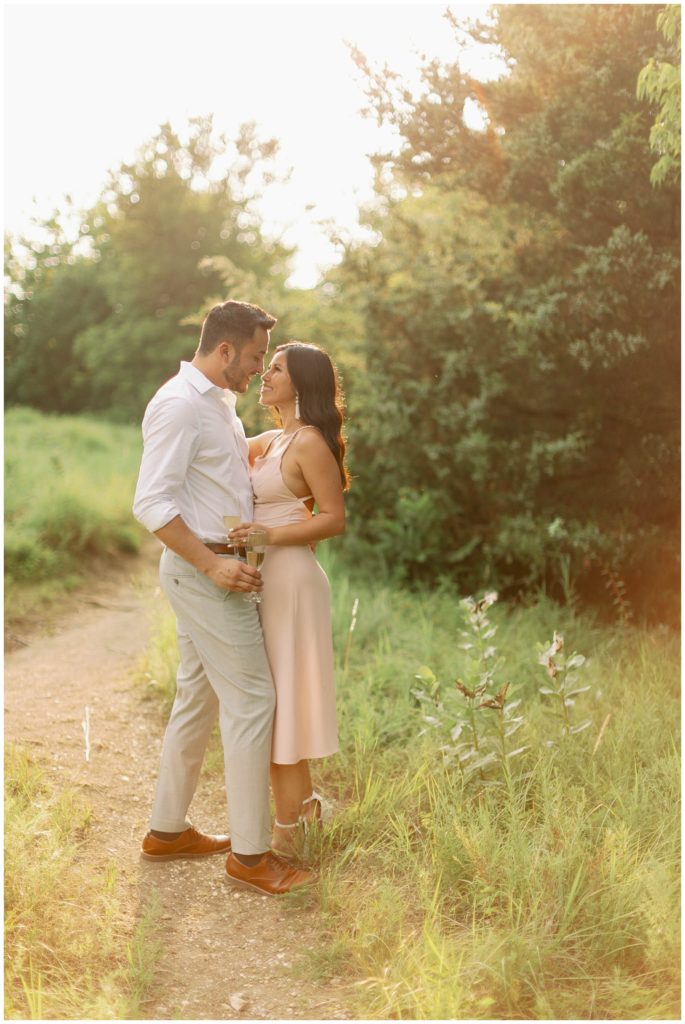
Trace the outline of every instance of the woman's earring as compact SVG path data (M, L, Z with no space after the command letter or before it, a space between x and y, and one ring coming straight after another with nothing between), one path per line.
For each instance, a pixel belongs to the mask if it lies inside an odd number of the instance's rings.
M301 415L299 397L299 395L296 391L295 408L295 417L297 420L301 420Z

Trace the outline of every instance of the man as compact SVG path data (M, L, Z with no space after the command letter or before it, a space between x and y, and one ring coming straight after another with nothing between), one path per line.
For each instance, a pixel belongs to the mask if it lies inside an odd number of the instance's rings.
M144 449L133 509L135 517L165 545L160 564L161 585L176 615L180 657L176 696L163 742L161 763L148 834L143 841L142 856L155 861L228 852L226 871L232 880L272 895L309 882L311 874L296 870L271 852L268 776L275 695L256 606L244 596L261 588L261 574L237 558L226 542L223 515L234 511L237 498L244 521L252 521L252 497L244 429L235 412L236 394L246 392L251 377L262 372L271 329L277 321L257 306L229 300L212 308L203 324L199 346L191 363L182 362L179 373L160 388L147 407L143 422ZM207 742L218 716L223 744L231 837L203 835L185 820L196 787Z

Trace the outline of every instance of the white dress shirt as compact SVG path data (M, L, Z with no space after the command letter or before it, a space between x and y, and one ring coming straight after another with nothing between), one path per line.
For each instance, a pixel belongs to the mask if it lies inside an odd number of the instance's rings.
M193 534L203 541L227 542L223 519L224 514L239 514L243 522L253 519L253 498L248 465L248 447L243 426L235 411L236 395L229 390L217 387L199 370L188 362L181 362L179 373L163 385L148 404L142 424L144 448L133 508L134 517L153 533L180 515Z

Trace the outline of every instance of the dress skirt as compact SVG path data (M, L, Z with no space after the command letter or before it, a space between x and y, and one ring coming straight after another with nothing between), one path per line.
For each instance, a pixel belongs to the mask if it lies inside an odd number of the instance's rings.
M329 581L309 546L269 546L261 570L264 584L262 602L259 606L266 650L276 684L277 695L273 734L272 761L279 764L295 764L301 760L328 756L338 751Z

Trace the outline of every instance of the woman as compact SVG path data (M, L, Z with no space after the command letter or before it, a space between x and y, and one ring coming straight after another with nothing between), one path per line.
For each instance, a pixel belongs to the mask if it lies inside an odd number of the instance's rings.
M329 584L312 551L317 542L345 532L344 492L349 484L344 462L345 444L342 435L342 402L334 368L329 356L316 346L295 342L279 346L262 378L260 404L276 411L282 427L248 439L255 504L255 522L267 530L267 553L261 570L264 584L260 611L266 649L273 675L277 699L272 750L271 781L276 811L271 847L282 855L293 851L299 822L322 816L320 798L313 792L308 760L327 756L338 751ZM244 543L250 524L243 524L230 533L231 543Z

